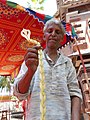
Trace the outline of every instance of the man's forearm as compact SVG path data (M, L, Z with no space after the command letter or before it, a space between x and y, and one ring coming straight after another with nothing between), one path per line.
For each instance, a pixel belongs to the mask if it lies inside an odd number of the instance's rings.
M71 120L80 120L81 112L81 99L79 97L73 96L71 99L71 114L72 112L71 116Z
M23 77L19 82L18 84L18 88L19 92L23 94L28 92L32 78L34 73L31 72L33 71L27 71Z

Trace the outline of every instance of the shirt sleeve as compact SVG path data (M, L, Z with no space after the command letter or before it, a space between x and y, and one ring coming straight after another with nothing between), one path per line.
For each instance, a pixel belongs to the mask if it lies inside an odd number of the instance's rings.
M25 62L23 62L19 73L17 77L16 76L15 81L13 87L13 93L19 100L23 100L27 98L28 96L28 94L29 96L32 88L33 81L32 83L33 79L31 82L30 87L27 93L23 94L19 92L18 88L18 84L19 82L25 74L28 69L26 65L25 66Z
M81 89L79 88L79 84L77 78L75 67L73 65L71 60L70 59L67 63L68 71L68 87L70 92L70 96L76 96L82 99Z

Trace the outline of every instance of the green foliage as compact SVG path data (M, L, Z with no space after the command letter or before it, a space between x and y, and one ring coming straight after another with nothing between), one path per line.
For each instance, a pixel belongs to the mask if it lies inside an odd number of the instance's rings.
M43 4L45 0L28 0L27 4L28 2L28 7L33 10L43 11L44 9Z
M10 84L13 84L14 83L14 79L10 80L8 77L4 76L0 76L0 88L2 89L6 87L8 92L9 90L10 92Z
M32 2L37 3L38 0L31 0Z
M12 85L14 83L14 79L11 79L10 82Z
M30 0L34 3L37 3L41 4L46 0Z

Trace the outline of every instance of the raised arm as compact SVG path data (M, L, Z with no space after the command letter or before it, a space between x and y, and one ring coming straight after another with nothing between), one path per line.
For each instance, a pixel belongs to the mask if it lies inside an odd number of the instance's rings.
M42 48L39 46L34 46L33 48L29 48L27 51L26 55L25 56L25 60L24 58L25 62L25 63L28 69L25 74L22 78L18 83L18 88L19 92L23 94L28 92L30 85L31 80L37 68L38 64L38 49Z

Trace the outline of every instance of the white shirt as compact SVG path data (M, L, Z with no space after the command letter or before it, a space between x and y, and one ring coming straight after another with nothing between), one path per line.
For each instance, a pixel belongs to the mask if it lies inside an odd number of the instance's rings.
M77 96L81 98L81 92L79 88L78 81L76 77L76 72L74 67L71 61L71 59L61 54L56 63L52 66L49 65L43 53L43 61L45 76L45 81L46 89L45 87L46 99L45 103L46 105L46 120L71 120L71 101L70 96ZM39 66L34 76L33 77L32 82L28 91L28 93L24 94L19 93L18 88L18 82L23 76L27 70L27 68L25 64L25 62L23 62L21 69L19 74L15 80L14 87L14 94L21 100L26 99L31 93L31 96L28 102L27 115L26 120L40 120L40 89L39 85L40 81L40 76Z

